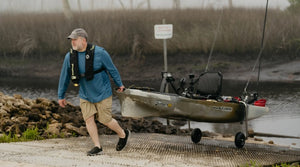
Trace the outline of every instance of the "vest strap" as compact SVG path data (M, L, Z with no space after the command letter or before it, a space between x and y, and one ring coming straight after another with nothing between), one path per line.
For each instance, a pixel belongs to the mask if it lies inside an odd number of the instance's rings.
M93 72L94 75L101 72L106 70L106 68L102 67L104 68L101 68ZM80 76L82 77L86 77L85 74L81 74Z

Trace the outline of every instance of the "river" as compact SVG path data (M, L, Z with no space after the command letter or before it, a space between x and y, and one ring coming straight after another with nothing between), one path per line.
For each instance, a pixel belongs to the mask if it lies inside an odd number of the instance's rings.
M300 94L300 86L299 82L260 82L258 90L260 97L267 99L267 105L270 109L270 113L254 120L249 121L249 128L253 129L256 132L295 136L300 137L300 99L298 98ZM19 94L26 98L34 99L40 97L47 98L53 100L57 100L57 80L26 79L0 78L0 91L8 95ZM240 131L243 126L238 123L228 124L222 124L191 122L191 128L199 128L203 131L206 130L219 133L234 134L239 131ZM227 95L236 96L240 95L245 85L245 81L224 80L222 94ZM267 142L271 140L276 144L284 145L284 146L300 148L300 139L260 137ZM137 86L146 86L158 89L159 85L159 81L123 81L126 86L134 84ZM70 85L66 95L68 101L75 105L79 105L78 90ZM116 114L120 114L120 104L118 99L114 95L113 102L113 112ZM256 86L250 85L248 90L255 89ZM158 119L165 124L166 123L165 119ZM186 125L180 128L186 128L189 126Z

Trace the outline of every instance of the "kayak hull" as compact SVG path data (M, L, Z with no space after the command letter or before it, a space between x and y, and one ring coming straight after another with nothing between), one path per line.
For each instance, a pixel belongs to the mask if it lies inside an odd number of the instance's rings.
M193 99L180 96L173 94L160 93L156 92L151 92L134 89L127 89L122 92L117 92L117 96L119 97L121 105L121 112L123 116L128 117L140 118L147 117L160 117L172 119L185 119L200 122L215 122L213 123L239 122L243 121L246 115L249 120L257 118L265 114L269 111L268 107L263 107L257 106L234 102L221 102L214 100L205 100ZM247 115L246 110L248 110Z

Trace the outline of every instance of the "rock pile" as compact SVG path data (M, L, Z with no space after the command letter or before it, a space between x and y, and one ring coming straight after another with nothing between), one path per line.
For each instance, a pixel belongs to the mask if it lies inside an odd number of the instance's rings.
M80 107L69 104L64 108L59 107L58 103L45 98L29 99L24 98L20 95L7 96L0 92L0 134L7 134L11 133L13 135L21 136L23 132L29 129L37 128L41 136L46 138L54 135L67 137L74 136L84 136L88 135L81 112ZM133 132L139 132L146 133L144 132L171 134L178 134L178 127L162 125L162 122L143 119L124 118L116 115L113 117L120 123L121 127L130 129ZM97 123L99 134L114 134L113 131L99 123ZM187 130L180 130L180 133L188 133Z

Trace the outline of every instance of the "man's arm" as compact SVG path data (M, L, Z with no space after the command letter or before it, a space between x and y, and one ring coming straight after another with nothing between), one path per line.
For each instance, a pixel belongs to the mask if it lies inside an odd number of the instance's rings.
M108 53L107 53L104 49L102 53L103 55L103 64L108 72L109 72L110 76L111 76L115 83L119 88L119 90L123 91L124 87L122 82L121 79L120 75L117 69L113 63L111 58Z
M61 107L65 107L66 103L65 97L65 93L68 87L70 80L70 74L69 69L70 63L69 59L70 57L69 52L65 57L64 62L62 67L59 81L58 90L58 99L59 104Z

